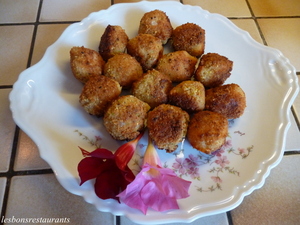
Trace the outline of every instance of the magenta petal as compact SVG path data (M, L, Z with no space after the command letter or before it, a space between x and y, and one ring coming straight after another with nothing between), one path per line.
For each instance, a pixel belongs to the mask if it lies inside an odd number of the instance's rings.
M162 184L162 188L166 194L167 196L172 197L178 199L185 198L190 196L188 192L191 182L189 181L184 180L176 176L167 176L163 175L162 178L162 180L166 180L169 182L163 182Z
M134 181L127 186L126 190L125 190L117 196L120 197L120 200L130 207L133 208L140 210L145 214L146 214L147 210L148 207L144 204L141 198L140 191L143 188L144 184L146 181L144 177L141 172L136 176L136 177Z
M153 209L161 212L172 209L178 209L179 207L176 198L172 198L166 195L162 189L161 188L160 184L150 181L145 185L141 191L142 201L143 199L144 204Z
M86 157L79 162L77 169L81 180L80 185L81 185L88 180L92 179L97 177L103 169L104 163L103 165L104 161L102 159L90 157Z
M160 182L165 193L170 197L174 197L178 199L185 198L189 196L188 192L191 182L183 179L177 176L174 171L168 168L155 168L160 172L161 176L158 178L162 180Z
M125 191L118 195L121 201L133 208L136 208L140 210L144 213L146 213L148 208L151 208L158 211L164 211L172 209L178 209L179 207L176 199L184 198L189 196L188 191L191 182L182 179L176 176L176 174L171 169L152 166L148 164L145 164L142 169L133 182L128 185Z
M138 191L134 191L128 192L128 190L127 189L118 195L118 196L122 202L123 202L130 207L133 208L137 209L141 211L145 214L146 214L147 210L148 207L144 204L142 200L139 192Z

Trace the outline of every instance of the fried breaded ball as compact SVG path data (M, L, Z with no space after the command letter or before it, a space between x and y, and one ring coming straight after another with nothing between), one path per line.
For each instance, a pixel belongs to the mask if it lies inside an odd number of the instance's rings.
M222 115L218 113L209 111L200 111L193 115L190 121L187 133L187 138L192 146L194 148L198 150L207 154L210 154L215 151L221 148L221 146L225 143L228 132L228 120Z
M193 113L204 109L205 105L205 89L201 82L197 81L193 81L189 80L190 81L184 81L172 88L169 95L169 99L170 103L177 106L190 113Z
M208 110L212 111L217 112L223 115L228 119L234 119L240 117L244 112L244 110L246 106L246 97L244 92L239 85L235 84L228 84L206 90L205 103L205 109Z
M150 70L148 70L144 75L144 76L134 83L133 82L132 90L132 94L141 100L149 104L151 108L153 108L161 104L169 102L168 101L168 95L172 87L172 82L169 78L169 77L158 71L154 69Z
M176 150L180 142L184 139L186 134L189 121L189 117L188 113L182 110L181 108L167 104L161 104L148 113L147 121L147 125L150 137L153 141L156 146L160 149L164 149L168 152L172 152Z
M189 80L193 75L195 70L195 66L197 62L197 58L190 55L188 52L184 51L174 51L176 52L171 52L162 56L158 61L156 68L157 70L162 72L170 77L170 79L174 82L180 82L185 80Z
M126 46L129 40L129 39L125 31L121 26L115 25L108 25L105 30L102 36L101 37L99 47L99 52L102 57L106 61L110 58L119 53L125 53L126 51Z
M70 60L71 68L72 72L76 79L77 79L83 83L86 83L89 78L90 77L96 75L100 75L102 74L105 63L101 56L98 52L88 48L83 47L72 47L70 51Z
M106 111L103 119L104 125L112 137L117 140L130 140L134 139L144 130L146 122L147 114L151 107L146 103L131 95L120 96L120 97L114 101L112 103Z
M138 32L139 34L141 33L150 34L157 37L161 40L163 44L166 44L172 34L173 28L168 17L165 12L156 9L152 11L145 13L143 17L141 18Z
M210 88L215 87L222 85L225 81L231 74L233 63L233 62L226 57L218 54L216 53L208 53L204 55L203 55L200 60L199 65L195 72L194 78L202 83L206 88Z
M106 76L114 79L121 85L123 89L127 89L131 88L133 82L143 76L143 70L141 66L134 57L133 57L128 54L124 53L121 53L114 56L108 60L104 67L104 75Z
M172 37L172 45L175 50L185 50L191 55L196 57L200 57L204 52L205 46L205 30L200 27L199 25L192 23L186 23L177 27L173 30Z
M154 67L157 63L158 59L162 56L163 52L163 47L162 43L160 39L149 34L138 34L137 36L129 40L128 44L127 45L127 50L128 54L134 56L141 65L144 71L146 71Z
M106 109L111 102L117 98L118 98L121 92L121 87L118 82L110 78L101 75L99 76L92 76L85 84L79 98L79 102L80 102L85 111L92 115L103 116Z

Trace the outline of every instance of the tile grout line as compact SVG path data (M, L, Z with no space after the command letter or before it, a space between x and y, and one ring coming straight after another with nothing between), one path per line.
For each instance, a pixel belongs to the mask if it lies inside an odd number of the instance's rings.
M36 37L37 31L39 25L39 21L42 7L43 1L44 0L40 0L37 13L36 20L34 24L33 22L34 28L34 30L33 31L31 43L30 50L27 63L27 67L28 69L31 65L32 57L34 49Z
M231 211L227 211L226 213L228 224L229 225L233 225L233 221L231 213Z
M20 129L17 125L15 131L14 135L12 149L8 171L6 173L6 178L7 178L4 195L3 198L1 213L1 218L5 217L7 206L9 194L10 190L11 180L13 176L13 169L16 155L16 151L18 144ZM4 223L0 222L1 225Z
M119 216L115 215L114 217L115 221L115 224L113 225L121 225L121 216Z
M297 125L299 131L300 133L300 118L298 118L297 114L293 105L291 107L292 116L293 115Z
M256 17L251 6L249 2L249 0L245 0L249 10L251 14L252 18L254 21L259 33L261 38L262 38L263 44L267 46L268 45L262 31L260 27L257 19L259 18L257 17Z
M1 213L1 218L5 217L5 215L7 210L8 200L10 192L11 181L14 175L13 170L14 172L14 166L19 139L20 132L20 128L16 125L13 141L13 144L11 150L11 154L10 159L9 168L6 174L7 182L6 180L5 192L3 198ZM30 65L33 51L36 33L37 27L37 25L35 24L30 48L29 55L28 54L27 69ZM40 0L37 15L36 21L37 23L40 15L41 7L43 0ZM0 223L1 224L3 224L2 219Z

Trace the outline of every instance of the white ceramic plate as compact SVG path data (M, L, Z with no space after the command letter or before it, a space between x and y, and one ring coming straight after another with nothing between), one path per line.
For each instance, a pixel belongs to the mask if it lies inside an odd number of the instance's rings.
M198 7L183 5L177 2L148 2L144 1L139 3L117 4L108 9L93 13L83 20L68 27L54 44L48 48L41 61L23 72L14 86L10 95L11 107L15 121L34 141L39 148L41 157L49 163L62 186L70 192L84 197L86 201L96 206L100 211L111 212L116 215L125 215L135 222L142 223L159 223L190 222L200 217L228 211L239 205L245 196L262 186L271 169L279 163L282 158L287 130L290 124L288 114L291 105L298 91L295 69L279 51L262 45L254 41L248 33L238 28L226 18L217 14L212 14ZM166 12L174 27L187 22L196 23L206 30L206 52L215 52L230 58L234 63L232 75L225 83L238 83L247 95L247 107L243 116L231 122L227 144L223 150L212 156L203 155L193 149L186 140L173 155L162 151L158 151L164 165L175 170L182 178L191 180L190 197L179 201L180 209L162 213L151 210L146 215L114 200L102 200L96 197L93 187L93 181L86 182L83 186L79 186L79 178L77 172L77 165L82 158L78 145L90 151L96 148L90 144L99 144L103 147L114 150L123 143L113 140L107 133L100 119L86 114L79 104L78 99L82 86L72 75L69 64L69 49L74 46L83 46L97 50L101 35L108 24L122 26L130 38L136 36L140 18L144 13L158 8ZM129 165L138 170L136 163L140 163L140 158L145 150L147 141L146 134L138 146L137 153Z

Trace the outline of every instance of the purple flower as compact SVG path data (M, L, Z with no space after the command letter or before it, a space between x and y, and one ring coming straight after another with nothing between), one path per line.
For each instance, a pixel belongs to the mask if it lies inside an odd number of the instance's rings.
M177 161L173 163L172 167L177 170L178 170L178 172L182 175L186 173L186 169L185 165L184 160L183 158L176 158L175 161Z
M185 162L185 167L191 169L189 168L193 168L196 167L200 165L199 163L199 159L198 157L191 154L187 157L189 158L186 158L184 164Z
M219 157L222 156L223 152L224 154L224 150L223 146L218 150L213 152L212 155Z
M231 163L227 160L227 156L222 156L217 158L219 159L214 161L216 162L215 163L219 164L223 169L227 163L228 164Z
M220 148L223 150L227 149L232 147L232 140L230 139L228 140L226 140L226 141L222 147Z
M188 172L187 170L188 173L193 179L200 178L199 169L198 167L192 167L190 168L189 168Z

